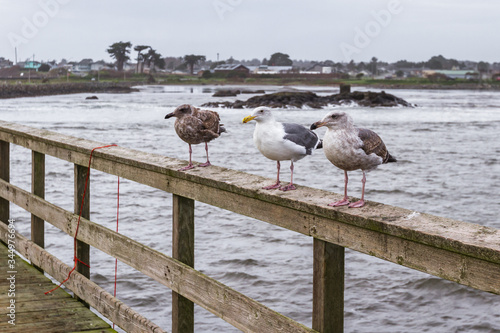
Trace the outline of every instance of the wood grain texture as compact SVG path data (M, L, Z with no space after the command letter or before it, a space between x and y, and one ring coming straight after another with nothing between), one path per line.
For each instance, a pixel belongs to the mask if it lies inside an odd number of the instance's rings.
M145 332L160 333L164 332L161 328L144 317L100 287L74 270L65 286L89 304L107 318L129 333L140 333ZM17 267L16 279L31 286L43 283L44 285L39 290L16 295L16 303L18 300L19 309L29 312L40 310L47 314L47 309L71 308L76 307L83 308L89 312L81 303L59 288L47 296L43 294L54 287L54 283L26 263ZM43 268L46 272L57 280L61 281L65 279L72 268L67 265L49 253L20 234L16 233L16 249L33 263ZM33 325L33 332L55 332L59 329L57 322L46 321L47 329L38 331L37 326ZM0 239L5 240L7 233L7 226L0 225ZM61 323L62 332L79 331L78 327L66 330L67 323ZM38 299L42 300L39 304L32 303ZM109 329L110 333L116 331ZM28 329L22 332L29 332ZM101 327L110 327L106 325Z
M369 201L366 206L353 212L345 207L328 207L327 203L336 199L341 199L342 195L302 186L297 191L273 192L258 189L264 184L268 183L270 179L216 166L208 168L198 168L185 172L176 171L186 162L167 157L119 147L113 147L94 151L92 167L98 170L129 179L185 197L210 204L287 228L322 239L327 240L322 230L315 227L314 219L308 220L303 216L318 217L396 237L484 260L500 264L500 230L477 225ZM104 144L16 124L0 121L0 140L14 143L86 167L91 149ZM254 206L258 202L270 210L289 209L300 215L291 222L281 219L275 220L276 214L270 217ZM230 192L236 201L219 199Z
M31 191L33 194L41 198L45 198L45 155L34 151L32 151L32 168ZM31 214L31 240L42 248L46 247L45 246L45 236L44 221L35 215ZM42 268L36 267L38 270L42 271Z
M326 331L339 326L341 278L343 274L343 252L345 247L401 265L491 293L500 294L500 230L369 201L363 208L352 210L345 207L328 207L326 203L343 198L342 195L302 186L295 191L265 191L261 189L270 179L220 167L198 168L184 172L177 171L186 162L166 157L118 147L111 147L94 152L91 167L98 170L157 188L174 194L174 243L173 258L167 256L83 218L77 240L95 247L119 259L170 288L176 293L203 307L244 331L263 332L278 330L285 332L310 332L314 331L287 318L193 269L189 264L194 262L190 242L194 240L194 223L190 231L192 209L189 205L195 200L251 217L315 238L315 273L314 327ZM0 121L0 142L14 143L44 154L53 156L86 168L91 150L105 144ZM12 202L69 234L74 235L78 215L64 210L5 181L0 178L0 200ZM330 310L336 313L334 321L328 318ZM324 295L335 295L335 302Z
M74 213L82 218L90 219L90 176L88 167L86 167L75 164L74 167ZM90 246L84 242L77 239L75 242L75 253L78 260L76 264L76 271L80 273L87 278L90 278ZM86 302L82 300L87 306L89 306ZM74 236L77 230L71 235Z
M172 257L194 269L194 255L195 249L194 234L195 230L194 219L194 200L174 195L173 194L172 231ZM172 292L172 333L185 333L194 332L194 303L176 292Z
M136 269L223 319L237 328L249 332L317 332L272 310L252 299L195 270L183 263L122 235L91 221L81 218L78 236L79 240L117 258L124 263ZM23 208L41 217L46 221L70 235L74 234L78 216L31 194L13 185L7 191L7 197L17 203ZM0 196L4 195L4 182L0 181ZM47 271L44 265L39 265Z
M9 142L4 141L0 140L0 178L8 182L10 179L10 146ZM0 197L0 220L8 222L9 218L9 201L8 201Z
M313 323L312 328L320 332L325 333L343 332L344 324L344 297L345 255L345 249L340 246L317 239L314 239L313 250L314 254L313 273Z
M62 289L58 289L49 295L43 294L56 286L41 273L18 256L15 256L15 269L8 268L6 260L0 260L0 270L3 274L0 286L0 315L2 319L0 323L0 331L5 333L16 332L51 333L80 332L91 330L98 330L104 332L114 332L109 325ZM8 254L7 249L4 245L0 244L0 258L5 259ZM14 289L11 288L9 283L3 283L9 275L15 277ZM15 317L7 317L10 312L11 300L15 301L14 305ZM6 225L2 223L0 227L3 241L7 230ZM15 318L15 325L11 325L8 321ZM9 298L9 290L16 294ZM24 237L18 234L19 239ZM5 274L11 271L16 273Z

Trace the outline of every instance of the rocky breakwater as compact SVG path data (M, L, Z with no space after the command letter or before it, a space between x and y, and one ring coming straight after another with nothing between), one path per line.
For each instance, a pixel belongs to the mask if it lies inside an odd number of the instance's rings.
M383 91L379 92L373 92L369 91L365 92L358 91L341 93L325 96L319 96L313 92L292 91L294 92L280 92L256 96L252 97L245 101L237 100L233 102L209 102L201 105L207 107L247 108L253 108L261 106L265 106L273 108L299 108L306 107L319 109L329 105L336 105L355 104L366 107L391 107L398 106L413 107L414 105L401 98L388 94Z
M0 85L0 98L32 97L39 96L65 94L88 93L127 93L138 90L130 87L130 84L122 83L60 83L58 84L10 84Z

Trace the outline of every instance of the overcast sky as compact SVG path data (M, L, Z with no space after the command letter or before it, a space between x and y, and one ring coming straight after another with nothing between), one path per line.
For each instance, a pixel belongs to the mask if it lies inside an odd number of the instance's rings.
M462 60L500 62L500 1L496 0L310 0L306 1L280 0L197 0L171 1L149 0L134 1L123 0L0 0L0 56L14 60L16 46L19 61L35 56L35 60L60 60L77 61L83 58L111 61L106 49L114 42L129 41L134 45L144 44L151 46L164 56L205 55L208 60L224 60L230 57L237 59L269 58L275 52L287 53L293 59L348 61L369 61L372 57L391 62L404 59L411 61L424 61L435 55Z

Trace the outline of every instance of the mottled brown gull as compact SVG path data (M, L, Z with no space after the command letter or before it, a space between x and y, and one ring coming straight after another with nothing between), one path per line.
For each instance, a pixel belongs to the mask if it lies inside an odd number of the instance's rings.
M176 108L173 112L166 115L165 119L176 117L174 127L178 136L189 145L189 164L178 171L184 171L195 167L192 163L192 150L191 145L194 144L205 143L205 147L207 159L205 163L197 165L200 167L205 167L211 165L208 154L208 142L219 137L222 132L225 132L225 128L220 123L220 119L218 113L214 111L200 109L188 104L183 104Z
M297 189L293 183L293 177L294 165L293 163L311 154L313 150L320 147L321 141L315 133L301 125L293 123L285 123L277 122L273 116L269 108L263 107L257 107L251 115L244 118L243 124L255 119L256 124L253 136L254 143L260 152L269 159L277 161L277 180L275 184L267 186L262 189L274 189L278 188L284 191ZM280 175L280 161L291 160L291 179L289 184L285 186L280 186L279 173Z
M344 197L342 200L329 204L329 206L335 206L349 205L350 209L364 206L364 197L366 178L365 171L369 171L375 169L378 165L397 161L388 151L381 138L374 132L368 129L354 127L352 118L344 112L330 112L321 120L311 125L312 130L326 125L327 130L323 139L323 147L325 155L330 162L340 169L344 170L345 182ZM362 184L362 193L361 200L350 204L347 194L348 175L346 171L351 171L361 169L363 173Z

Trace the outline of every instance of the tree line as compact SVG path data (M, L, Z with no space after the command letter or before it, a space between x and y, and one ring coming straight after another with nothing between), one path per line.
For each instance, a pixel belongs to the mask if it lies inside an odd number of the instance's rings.
M441 55L431 57L428 61L416 62L401 60L391 64L387 62L379 61L376 57L372 57L370 62L361 62L355 63L352 59L349 63L335 62L331 60L319 61L308 61L292 60L288 54L277 52L271 55L269 59L265 58L261 61L254 59L250 61L237 61L231 57L225 61L211 62L211 68L224 64L241 63L245 65L293 66L301 69L305 69L312 64L319 64L332 67L339 71L356 71L360 72L365 71L376 74L379 67L391 67L395 69L413 68L444 69L464 69L474 67L480 72L487 72L491 69L500 69L500 63L491 64L481 61L477 63L465 61L459 61L455 59L448 59ZM132 49L137 52L136 61L136 72L142 73L146 65L152 72L156 68L165 69L166 65L165 60L159 53L150 46L146 45L137 45ZM131 59L129 55L131 51L132 45L130 42L121 42L121 41L113 44L106 50L112 58L116 60L117 70L122 71L125 63ZM185 55L182 59L182 65L188 68L190 74L193 74L195 65L206 61L206 56L191 54Z

